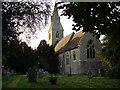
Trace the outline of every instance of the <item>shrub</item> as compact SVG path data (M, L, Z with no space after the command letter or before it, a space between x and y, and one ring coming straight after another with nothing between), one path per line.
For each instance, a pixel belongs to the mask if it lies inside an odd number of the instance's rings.
M68 76L72 76L72 74L68 74Z
M51 75L49 78L49 80L53 86L54 85L57 83L57 76L56 75Z

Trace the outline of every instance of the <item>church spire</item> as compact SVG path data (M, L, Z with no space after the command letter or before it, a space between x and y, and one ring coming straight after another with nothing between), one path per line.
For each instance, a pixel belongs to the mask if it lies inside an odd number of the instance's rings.
M51 17L52 18L56 18L54 19L60 20L59 13L58 15L57 5L55 4L53 13Z
M51 17L51 24L49 30L48 34L49 32L49 40L48 41L49 45L55 45L55 43L61 39L62 37L63 39L63 28L60 22L60 18L58 12L56 4L55 4L53 13Z

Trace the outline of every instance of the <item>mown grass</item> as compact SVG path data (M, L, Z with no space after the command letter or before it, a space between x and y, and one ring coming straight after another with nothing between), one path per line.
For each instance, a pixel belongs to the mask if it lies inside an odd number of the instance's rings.
M30 83L29 83L27 78L26 75L16 75L18 76L4 77L3 78L3 88L120 88L120 80L114 79L110 79L102 77L95 77L91 79L88 79L87 76L79 75L73 75L68 77L67 75L57 75L58 77L57 84L55 85L51 85L51 83L49 81L48 77L46 76L42 78L38 78L37 81L38 82Z
M22 75L15 75L13 76L6 76L2 77L2 87L9 87L10 83L15 80Z

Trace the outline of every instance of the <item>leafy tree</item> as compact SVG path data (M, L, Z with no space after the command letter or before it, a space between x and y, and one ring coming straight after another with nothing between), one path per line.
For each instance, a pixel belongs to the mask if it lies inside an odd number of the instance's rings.
M34 55L35 52L29 47L28 46L25 42L19 43L19 41L18 40L15 40L11 41L7 47L7 52L6 50L4 54L3 52L3 56L7 59L5 60L7 61L3 60L3 65L7 67L8 68L10 68L14 70L18 73L26 73L26 71L27 71L29 67L31 67L37 62L35 58L35 53Z
M4 59L3 61L3 65L5 65L7 67L15 70L18 71L18 66L21 65L20 60L21 62L20 57L21 59L20 55L21 57L21 52L22 52L20 48L19 42L17 39L16 41L14 40L12 41L10 41L12 42L8 44L6 48L8 50L4 52L3 55L6 59L7 59L5 63L4 64ZM4 50L3 49L3 51L4 51Z
M23 67L21 67L22 69L18 71L20 71L24 73L28 70L29 67L33 67L34 63L35 65L36 60L33 58L35 57L34 52L31 48L32 47L28 47L28 45L24 42L23 42L19 45L22 47L20 47L22 50L20 58L21 59L20 62L21 60L21 65L18 65Z
M46 42L47 41L43 40L40 42L40 44L37 49L37 53L39 65L39 67L45 69L43 70L47 70L49 73L58 73L58 55L56 55L54 51L54 47L53 46L49 46Z
M83 31L88 32L90 32L98 38L101 36L99 35L105 35L107 40L104 44L103 51L102 55L104 62L108 62L111 67L110 69L109 67L109 72L113 72L108 74L111 75L116 78L120 78L119 75L120 77L120 57L119 59L120 53L119 49L120 47L120 41L119 37L120 33L120 12L119 3L117 2L103 2L105 3L97 2L85 2L79 3L81 2L76 2L64 3L58 2L57 4L59 9L63 9L62 15L67 16L70 18L72 17L75 24L73 24L73 30L79 31L81 27L83 27Z
M107 35L111 36L112 33L113 35L112 30L115 26L117 30L120 28L119 24L120 22L119 20L120 16L119 12L120 10L117 6L118 3L113 2L109 3L103 2L105 3L97 2L81 2L83 3L77 2L71 2L68 4L62 4L64 5L57 7L60 9L66 8L63 11L62 15L68 16L68 18L72 17L74 22L76 23L74 24L73 25L73 30L79 31L82 26L84 29L84 31L91 32L97 34L98 38L99 36L99 35L103 34L107 34ZM114 33L116 33L115 31ZM58 4L59 6L59 3Z
M12 39L16 39L18 35L25 31L28 32L27 37L30 38L30 33L34 34L38 27L40 31L40 29L41 27L46 25L47 23L48 18L50 14L50 4L46 2L40 1L38 2L2 2L2 27L3 25L2 30L2 38L3 40L7 40L8 41ZM29 30L27 29L28 27L29 29ZM20 30L21 29L23 30Z
M46 42L45 40L41 40L41 41L38 47L37 48L37 53L39 66L41 68L45 68L43 69L47 70L49 66L48 61L48 50L49 46Z
M49 61L48 62L50 66L49 68L49 72L55 74L59 72L58 70L59 64L59 59L58 54L56 54L54 50L54 46L50 46L49 51Z
M28 39L32 37L35 33L38 27L39 29L39 30L47 24L48 18L50 14L50 3L48 3L44 1L40 1L38 2L2 2L2 49L3 55L2 53L3 59L3 65L4 65L10 68L14 69L18 72L25 73L28 67L29 67L33 66L36 62L36 56L35 51L34 51L29 47L28 47L26 43L21 43L21 45L19 39L18 41L18 36L24 32L27 32L26 37ZM23 50L24 48L24 52Z

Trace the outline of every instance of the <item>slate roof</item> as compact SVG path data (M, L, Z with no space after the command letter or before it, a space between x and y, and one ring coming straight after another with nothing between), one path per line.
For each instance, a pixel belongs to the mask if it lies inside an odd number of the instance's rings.
M84 32L82 31L78 31L80 32L74 33L74 32L61 39L56 45L55 47L55 51L56 53L60 53L64 52L68 50L70 50L74 48L77 48L79 44L78 44L81 38L84 34Z

